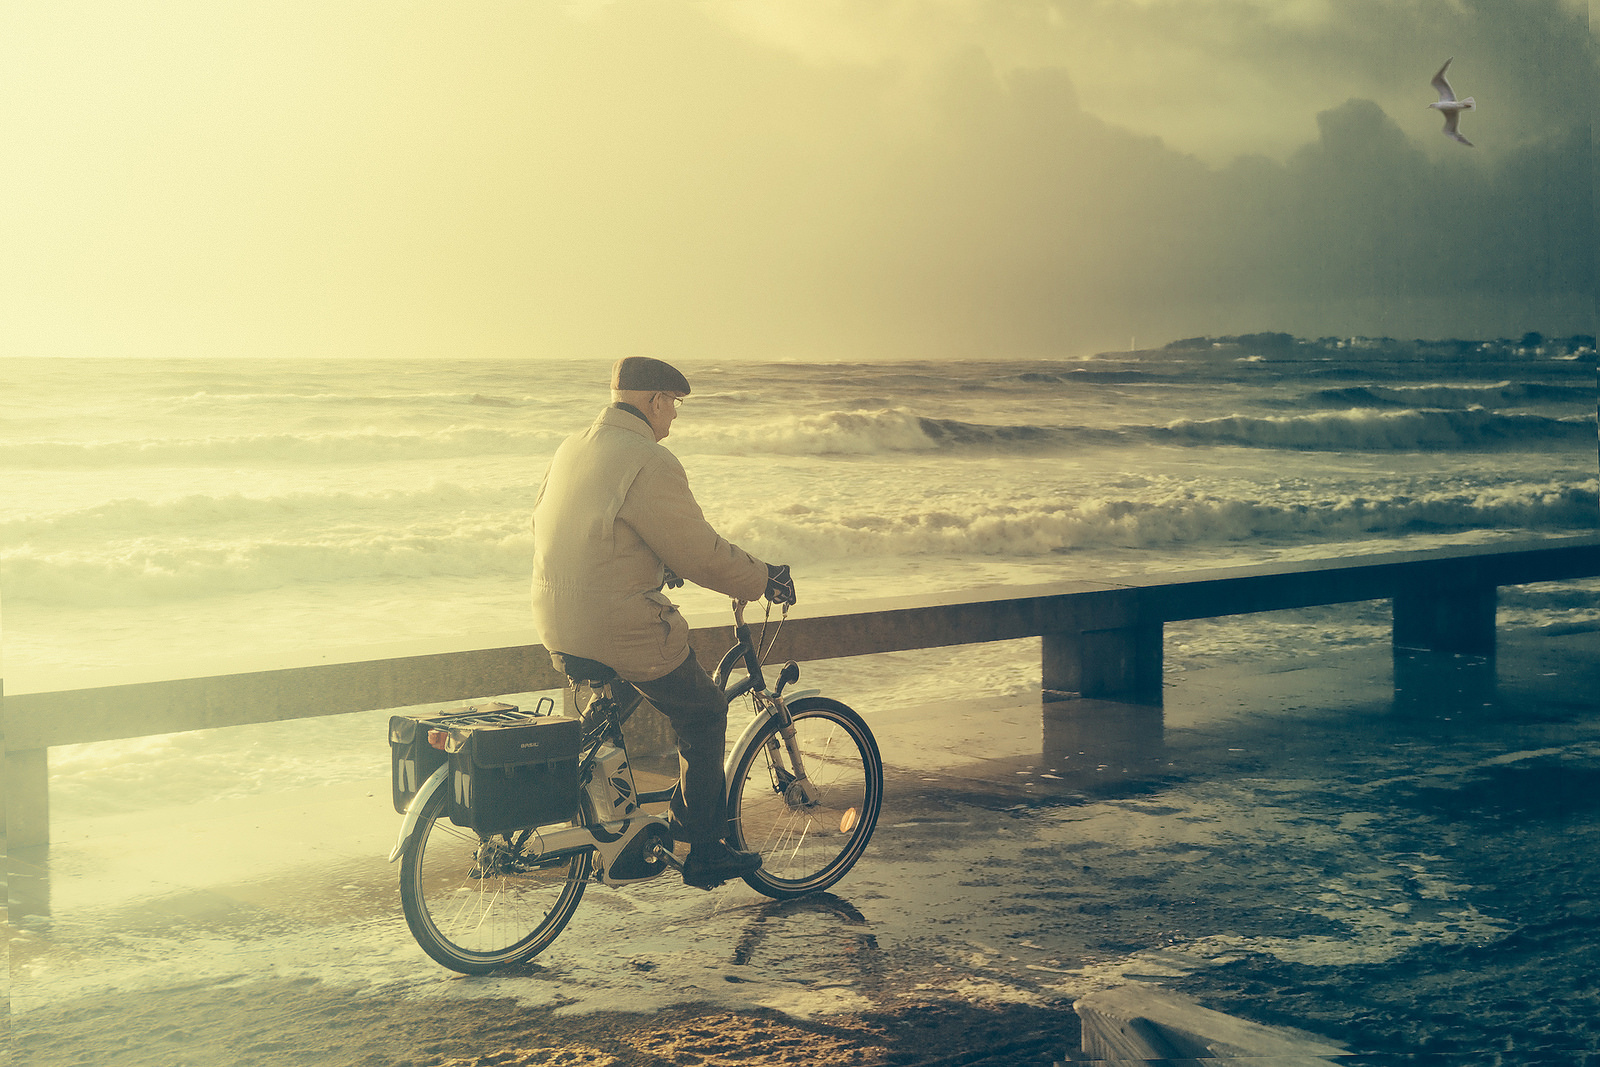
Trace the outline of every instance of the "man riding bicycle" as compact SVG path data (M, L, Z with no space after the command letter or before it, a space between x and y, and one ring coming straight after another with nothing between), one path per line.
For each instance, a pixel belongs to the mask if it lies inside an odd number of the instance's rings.
M533 514L534 555L531 595L534 624L551 655L596 660L639 689L670 721L678 740L681 774L671 805L674 836L691 846L683 871L684 882L704 889L761 867L757 853L736 851L726 844L726 786L723 767L727 720L727 701L688 647L688 625L663 590L687 580L737 599L793 604L796 598L788 567L766 564L720 537L703 517L677 456L661 445L690 386L683 374L662 360L629 356L614 364L611 383L613 401L587 429L566 439L558 449L539 491Z

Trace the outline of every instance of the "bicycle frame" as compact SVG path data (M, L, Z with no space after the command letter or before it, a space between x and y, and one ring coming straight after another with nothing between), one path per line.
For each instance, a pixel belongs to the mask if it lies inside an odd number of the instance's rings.
M584 820L581 825L530 829L520 849L528 861L553 861L591 848L598 853L602 883L613 887L658 877L664 866L637 877L616 877L617 861L632 849L647 850L665 837L667 853L671 850L667 816L638 813L626 818L604 822L594 821L587 798L582 801ZM736 645L720 660L716 680L730 701L749 693L756 711L729 752L725 770L731 781L737 756L770 719L778 718L791 761L797 772L797 782L809 798L811 785L805 777L786 700L818 695L821 690L805 690L785 697L780 693L786 682L798 676L798 666L791 662L782 669L777 693L767 690L759 652L743 614L744 603L734 602ZM389 855L389 863L397 862L416 829L426 802L449 781L449 764L439 767L415 794L404 816L396 845ZM748 675L729 689L728 677L742 662ZM639 794L640 803L663 802L671 793ZM587 763L595 754L592 747L584 758ZM638 868L623 864L624 872Z

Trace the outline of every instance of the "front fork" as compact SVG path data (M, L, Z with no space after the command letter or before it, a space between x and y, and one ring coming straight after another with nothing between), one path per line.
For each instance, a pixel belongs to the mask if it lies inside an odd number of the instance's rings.
M779 725L778 732L766 741L767 758L779 780L776 785L792 806L812 806L820 801L820 793L809 778L798 742L794 722L783 697L757 693L753 695L758 711L747 731L747 735L760 728L769 720L776 720ZM735 758L745 748L742 743L734 747ZM789 769L785 770L783 756L787 753ZM734 769L730 763L728 772L730 783Z

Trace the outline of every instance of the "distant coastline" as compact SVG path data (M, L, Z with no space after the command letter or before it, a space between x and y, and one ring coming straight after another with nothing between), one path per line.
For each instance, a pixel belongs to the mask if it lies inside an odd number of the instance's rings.
M1592 334L1549 338L1537 332L1527 332L1517 339L1478 340L1474 339L1404 340L1387 337L1325 337L1307 339L1280 332L1264 332L1239 335L1199 336L1172 341L1156 351L1213 352L1231 355L1254 355L1266 358L1317 359L1336 355L1344 359L1465 360L1549 359L1592 363L1596 361L1596 339ZM1114 358L1122 353L1108 352L1103 355Z

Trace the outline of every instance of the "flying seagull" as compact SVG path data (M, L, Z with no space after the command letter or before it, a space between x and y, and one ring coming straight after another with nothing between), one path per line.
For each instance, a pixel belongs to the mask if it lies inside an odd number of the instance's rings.
M1448 59L1432 79L1431 84L1439 92L1439 101L1427 105L1444 113L1444 125L1442 134L1472 148L1472 142L1468 141L1458 130L1459 115L1461 111L1475 109L1475 101L1471 96L1459 101L1445 77L1445 72L1453 59Z

